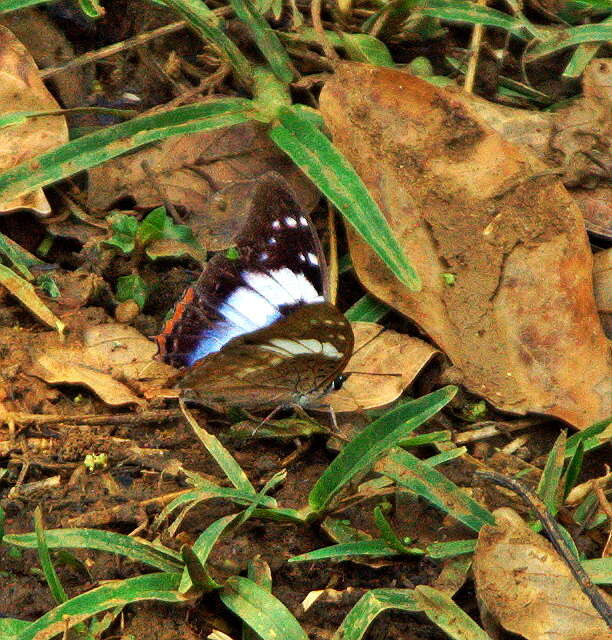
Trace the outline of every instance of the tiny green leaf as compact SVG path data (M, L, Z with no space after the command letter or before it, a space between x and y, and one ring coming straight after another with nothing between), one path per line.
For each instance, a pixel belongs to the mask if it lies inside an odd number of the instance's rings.
M148 288L146 284L138 274L132 274L131 275L119 277L117 283L117 299L121 302L129 300L134 300L138 305L140 309L142 309L146 301L148 293Z
M128 254L132 252L135 246L135 240L138 229L138 222L136 218L127 214L115 213L106 217L107 221L110 222L112 234L110 238L106 239L104 243L116 247L124 253Z

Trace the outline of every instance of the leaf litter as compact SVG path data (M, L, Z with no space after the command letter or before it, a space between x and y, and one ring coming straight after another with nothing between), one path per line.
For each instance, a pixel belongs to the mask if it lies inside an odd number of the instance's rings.
M386 318L384 326L355 322L358 344L343 387L328 399L351 425L332 438L340 446L370 420L366 413L440 386L439 366L445 353L456 366L444 374L470 391L408 438L408 446L457 484L420 487L418 473L403 471L396 453L375 463L376 473L393 470L412 488L397 487L381 475L357 477L360 489L347 485L338 515L320 530L254 520L216 543L209 566L218 578L246 571L253 552L261 553L271 570L274 592L310 633L328 637L359 598L372 595L367 624L388 607L401 609L402 592L414 594L441 618L456 613L438 592L413 589L423 581L452 597L469 578L470 554L440 561L404 556L371 561L366 556L302 571L285 559L330 543L379 538L381 524L371 513L386 500L388 536L411 536L415 545L475 542L454 517L465 518L470 496L487 508L515 503L506 492L470 489L474 470L494 468L537 485L556 423L513 419L490 408L554 415L581 429L605 414L597 400L606 345L597 327L590 281L589 251L583 239L580 214L550 173L594 197L606 186L600 163L607 124L606 62L595 59L584 75L584 97L553 113L506 109L453 90L426 89L411 76L354 65L338 68L323 93L322 110L335 141L354 164L402 238L403 247L427 283L424 292L406 295L349 230L349 246L356 273L368 291L404 315ZM33 500L44 500L50 525L146 531L148 518L184 491L184 470L196 470L215 484L226 480L161 398L176 371L156 360L153 337L176 298L200 270L205 251L227 250L241 225L254 179L270 170L283 174L308 212L317 204L318 192L268 139L265 126L246 124L218 131L175 137L89 170L87 184L77 179L64 189L51 225L31 227L44 236L47 249L30 246L50 269L2 252L37 296L19 300L36 315L43 304L67 330L63 342L4 294L0 320L0 455L7 460L0 479L8 531L31 531L28 513ZM330 428L295 417L261 426L258 434L250 420L216 429L216 417L200 410L199 421L209 421L258 489L284 467L290 472L274 496L282 507L301 509L307 493L329 464L330 452L322 443ZM14 559L0 547L3 564L20 585L0 608L2 616L37 618L54 606ZM189 608L189 627L183 610L168 609L158 625L173 637L191 637L192 629L220 629L237 638L241 632L204 601L198 609ZM396 615L382 614L367 637L437 637L438 630ZM208 524L228 512L214 501L190 511L171 544L192 545ZM506 591L490 610L508 628L533 629L548 617L546 596L538 599L531 622L514 613ZM470 436L469 407L482 406L482 416L497 428L495 441L472 444L469 453L451 443L459 430ZM367 74L393 74L393 83L407 85L396 110L380 124L369 113L384 110L387 85L371 98ZM114 556L87 553L88 581L132 576L135 566ZM158 610L154 604L129 608L128 630L145 639ZM482 583L486 563L493 563L487 581L507 578L507 566L481 551L492 527L480 531L477 555ZM601 528L592 527L586 513L575 536L589 552L602 545ZM596 295L602 315L606 313L605 257L596 254ZM172 50L160 78L184 83L179 57ZM349 277L342 280L340 304L343 308L364 291ZM496 451L512 437L503 424L529 429L529 438L504 451ZM563 507L566 520L593 503L594 491ZM455 516L437 514L419 496L429 493ZM428 107L417 134L407 125L423 105ZM574 624L572 617L551 607L559 627ZM58 559L62 580L75 580L69 564ZM532 576L528 575L516 599L533 592ZM557 591L573 599L575 586L568 580ZM402 213L424 206L423 222ZM129 65L115 68L121 78L129 77ZM542 536L533 533L540 562ZM414 113L403 114L402 103L415 105ZM160 96L157 85L142 94ZM497 177L486 174L492 165L500 170ZM421 477L437 478L423 466ZM62 122L57 116L32 121ZM339 102L329 111L330 93ZM585 384L585 362L592 376ZM17 265L33 271L32 280ZM485 234L489 245L475 242ZM552 218L553 205L563 214Z

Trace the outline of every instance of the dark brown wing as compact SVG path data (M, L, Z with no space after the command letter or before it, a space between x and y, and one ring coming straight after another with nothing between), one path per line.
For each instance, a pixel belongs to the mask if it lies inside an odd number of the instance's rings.
M335 377L341 373L352 353L354 340L351 326L343 315L329 302L303 306L289 316L264 329L233 339L220 351L207 357L188 370L179 382L179 386L187 391L187 396L210 406L237 406L249 409L272 408L281 405L299 404L305 406L325 393Z

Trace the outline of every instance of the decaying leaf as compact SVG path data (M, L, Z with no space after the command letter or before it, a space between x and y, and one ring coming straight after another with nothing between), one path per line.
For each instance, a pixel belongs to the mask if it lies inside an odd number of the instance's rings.
M360 238L348 229L352 260L359 278L372 293L417 322L448 355L455 366L455 379L502 410L523 414L530 411L556 416L581 429L606 416L610 409L609 352L595 309L591 276L592 260L581 214L564 188L534 156L510 144L481 121L458 93L447 92L400 71L345 62L321 93L321 109L336 145L347 156L382 209L423 282L423 290L414 294L403 287Z
M48 91L40 77L35 62L25 48L6 27L0 26L0 116L20 111L41 111L58 110L60 107ZM65 119L61 116L48 116L28 120L23 123L0 128L0 171L3 171L43 152L68 142L68 131ZM30 208L42 215L50 215L51 209L41 188L11 201L0 202L0 213L6 213L21 208Z
M88 207L92 209L105 210L121 198L130 197L136 200L136 208L148 208L161 205L160 186L165 197L175 205L185 207L192 215L189 224L198 240L209 250L222 250L228 248L243 223L248 207L246 200L251 180L273 170L282 174L293 190L304 209L311 210L318 200L318 192L293 163L267 137L264 126L250 122L223 129L175 137L129 155L114 159L89 171ZM151 178L152 172L160 183L156 186ZM144 159L150 168L146 171L142 166Z
M50 384L79 384L87 387L102 399L107 405L116 406L128 404L142 404L143 401L126 386L123 381L156 380L165 380L175 372L172 368L153 359L157 351L157 346L148 340L132 327L117 323L109 323L93 327L84 333L83 344L62 345L52 344L37 351L34 367L29 373L41 378Z
M351 324L355 335L355 344L354 353L345 370L345 374L350 374L340 389L329 394L324 400L338 413L357 411L384 406L398 398L435 354L440 352L422 340L389 330L376 323L356 322Z
M593 274L593 280L595 296L598 310L606 335L612 339L612 249L607 250L599 252L594 255Z
M483 624L492 637L499 637L496 631L497 625L528 640L602 640L612 638L612 634L587 597L579 587L566 564L546 539L529 528L512 509L502 508L493 512L498 526L485 525L480 531L473 564L473 569ZM612 601L602 590L603 598Z

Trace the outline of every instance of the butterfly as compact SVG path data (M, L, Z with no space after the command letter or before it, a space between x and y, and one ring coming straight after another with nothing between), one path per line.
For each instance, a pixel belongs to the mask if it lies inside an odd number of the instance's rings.
M344 316L329 300L327 269L320 242L312 222L296 201L285 181L278 175L269 173L258 180L254 186L245 224L235 239L236 249L233 255L217 254L208 262L198 280L186 290L157 339L161 357L165 362L181 369L176 383L186 397L218 410L236 406L247 410L270 409L291 405L312 406L334 386L352 354L354 342L351 326Z

